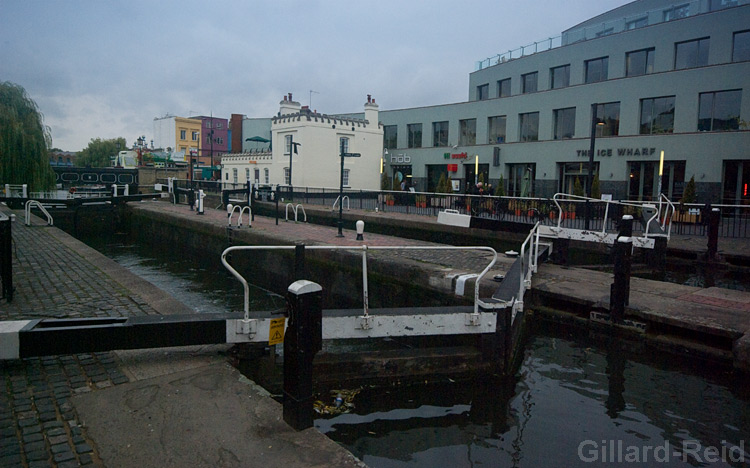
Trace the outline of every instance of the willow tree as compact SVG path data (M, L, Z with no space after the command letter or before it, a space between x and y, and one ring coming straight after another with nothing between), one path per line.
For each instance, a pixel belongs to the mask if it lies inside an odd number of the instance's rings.
M0 184L27 184L30 191L43 191L52 189L55 184L55 177L48 158L48 149L51 145L50 129L44 125L42 116L36 104L26 93L23 87L10 82L1 82L0 87Z

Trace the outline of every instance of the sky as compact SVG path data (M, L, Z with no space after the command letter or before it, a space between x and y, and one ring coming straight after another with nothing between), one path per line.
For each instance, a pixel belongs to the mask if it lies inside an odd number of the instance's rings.
M184 0L0 0L0 80L20 84L37 104L51 133L54 147L67 151L81 151L91 139L124 137L130 146L139 136L153 137L153 119L167 114L180 116L211 115L228 119L234 112L254 119L276 115L283 96L292 92L294 100L326 114L362 112L368 93L375 98L382 111L466 101L468 97L468 79L477 61L553 36L585 20L629 2L625 0L423 0L268 0L227 0L220 2Z

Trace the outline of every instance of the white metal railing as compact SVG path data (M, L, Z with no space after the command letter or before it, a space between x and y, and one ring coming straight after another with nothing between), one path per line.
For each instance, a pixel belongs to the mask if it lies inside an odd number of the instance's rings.
M650 237L666 235L668 240L671 232L671 220L675 211L675 206L664 194L660 194L656 205L651 202L640 202L626 201L604 200L581 196L563 193L557 193L553 196L553 200L559 211L560 215L557 222L557 228L561 228L565 216L563 215L569 211L564 210L562 203L567 204L587 202L588 203L603 203L606 205L601 230L601 234L606 234L607 222L610 205L617 205L634 207L642 209L652 207L655 212L646 220L646 224L643 236L647 238Z
M537 272L538 268L539 243L540 237L540 223L537 222L521 245L521 250L519 259L521 267L519 278L519 289L513 305L511 322L515 319L516 313L523 310L523 301L525 290L531 289L531 283L532 275ZM527 248L528 250L528 261L527 258Z
M5 184L4 189L5 197L15 197L28 198L28 184Z
M285 215L285 221L289 221L289 209L291 206L294 216L294 221L297 222L298 220L298 210L301 209L304 216L304 222L307 222L306 215L306 213L302 204L293 205L292 203L288 203L286 204Z
M227 226L231 226L232 222L232 218L235 212L238 212L237 225L238 229L242 227L242 221L243 215L246 211L248 215L248 227L251 227L252 217L252 212L250 206L244 206L228 204L227 207L228 221Z
M39 208L46 217L47 219L47 224L51 226L53 225L53 218L45 208L39 201L35 200L30 200L25 203L25 225L30 226L31 218L31 207Z
M342 203L342 207L343 207L343 203L346 202L346 210L350 210L350 203L348 195L344 195ZM341 199L341 196L339 195L334 202L331 210L335 210L337 206Z
M363 307L365 319L369 314L369 304L367 280L367 251L372 250L465 250L484 251L492 254L492 260L476 278L474 290L474 315L479 315L479 286L482 279L497 261L497 253L492 247L434 246L329 246L306 245L304 249L317 250L362 250L363 280ZM265 245L267 246L231 246L224 250L221 256L222 264L242 283L244 290L244 319L249 321L249 285L242 275L228 263L226 256L233 251L252 250L294 250L296 246Z

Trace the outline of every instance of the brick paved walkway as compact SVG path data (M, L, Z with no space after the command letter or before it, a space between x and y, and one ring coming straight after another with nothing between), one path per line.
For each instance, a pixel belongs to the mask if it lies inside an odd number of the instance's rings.
M0 467L68 467L92 465L99 462L96 452L80 425L70 400L71 396L125 383L129 380L117 364L114 354L109 352L5 361L0 361ZM143 315L157 313L144 300L115 281L78 253L68 248L53 236L66 235L60 231L39 225L26 227L20 215L12 225L15 293L12 303L0 301L0 320L32 319L46 317L105 317ZM53 250L43 250L43 246L59 246Z

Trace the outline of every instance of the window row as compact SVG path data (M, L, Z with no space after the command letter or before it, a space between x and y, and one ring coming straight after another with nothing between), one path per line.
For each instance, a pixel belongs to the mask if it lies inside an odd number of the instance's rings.
M727 90L699 94L698 131L725 131L738 130L740 126L740 105L742 98L742 90ZM675 95L640 99L640 110L639 133L644 135L670 133L674 132ZM620 112L620 102L596 104L597 136L619 136ZM575 132L576 107L553 109L553 129L552 140L573 139ZM519 142L539 141L539 112L518 113ZM506 141L507 115L489 116L487 122L487 144L500 144ZM477 145L477 118L459 120L458 146ZM449 146L449 121L432 122L433 147ZM408 148L419 148L423 147L422 136L422 124L407 124L408 140ZM397 149L397 125L385 125L384 130L384 148Z
M673 69L678 70L700 67L708 65L710 38L704 37L696 39L675 43ZM655 47L627 52L625 56L625 77L632 77L654 73L654 65ZM608 80L609 58L605 56L585 61L583 83L588 84ZM737 32L733 33L732 62L750 61L750 30ZM549 89L555 89L564 88L570 86L570 64L550 68L549 83ZM539 91L538 82L539 72L532 72L521 75L521 94L533 93ZM501 98L511 96L511 77L496 82L496 97ZM477 100L485 100L490 98L489 84L477 85Z

